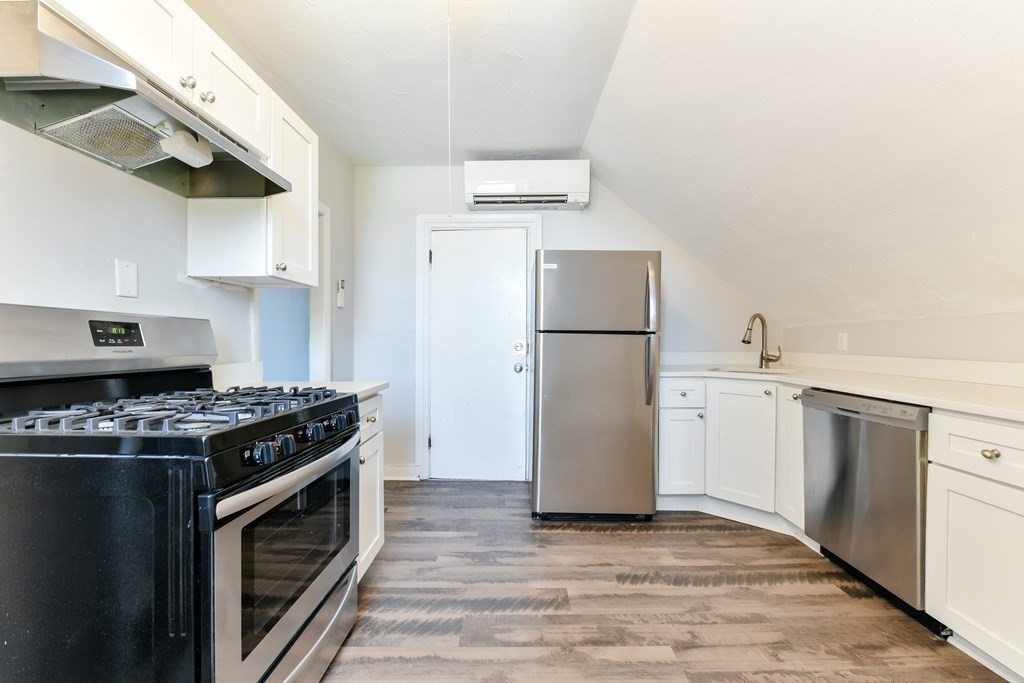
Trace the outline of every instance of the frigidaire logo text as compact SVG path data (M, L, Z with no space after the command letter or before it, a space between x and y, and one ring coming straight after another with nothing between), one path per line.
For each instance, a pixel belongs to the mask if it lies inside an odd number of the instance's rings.
M118 354L133 354L134 352L133 350L129 349L112 349L113 353Z

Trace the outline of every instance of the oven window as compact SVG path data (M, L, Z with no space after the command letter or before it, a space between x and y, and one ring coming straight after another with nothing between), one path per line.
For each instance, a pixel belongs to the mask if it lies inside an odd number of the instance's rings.
M351 489L350 468L353 461L347 460L335 469L292 496L242 529L242 657L247 657L343 547L349 542Z

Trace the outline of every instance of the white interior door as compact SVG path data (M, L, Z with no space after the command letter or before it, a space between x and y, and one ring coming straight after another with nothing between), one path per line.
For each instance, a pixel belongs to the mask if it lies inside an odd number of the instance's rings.
M527 355L517 355L516 342L527 342L529 271L528 230L524 228L480 228L430 231L431 264L429 278L429 394L430 476L436 478L495 480L522 480L526 479L527 443Z

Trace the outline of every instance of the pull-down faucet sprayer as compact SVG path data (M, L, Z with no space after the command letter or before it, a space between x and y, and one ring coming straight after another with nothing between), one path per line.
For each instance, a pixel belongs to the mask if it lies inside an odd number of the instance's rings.
M768 368L770 363L777 362L781 359L781 347L778 347L778 354L774 355L767 352L766 347L766 322L764 316L760 313L754 313L750 318L744 335L741 341L745 344L751 344L753 326L756 320L759 320L761 324L761 352L759 358L759 368L764 369Z

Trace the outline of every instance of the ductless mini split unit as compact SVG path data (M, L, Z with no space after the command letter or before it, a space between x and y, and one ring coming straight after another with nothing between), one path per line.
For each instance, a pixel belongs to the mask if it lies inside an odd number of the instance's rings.
M466 161L464 166L466 202L469 209L476 210L506 210L525 209L534 210L583 209L588 205L590 196L590 160L504 160L500 161Z

